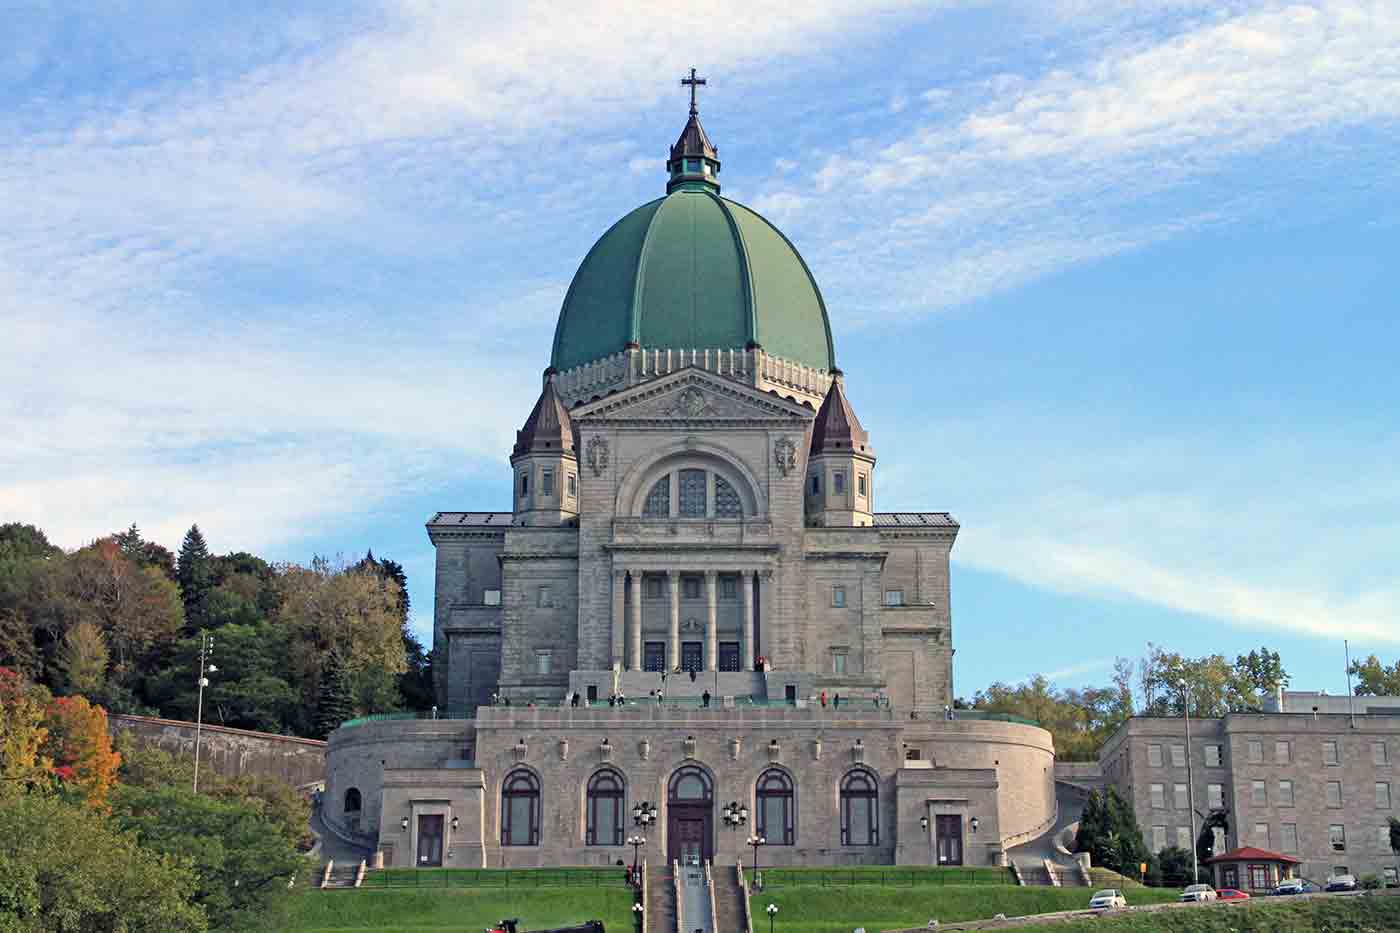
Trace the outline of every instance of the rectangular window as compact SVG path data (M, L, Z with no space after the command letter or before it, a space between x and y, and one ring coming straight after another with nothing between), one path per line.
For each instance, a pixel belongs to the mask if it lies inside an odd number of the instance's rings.
M650 672L660 672L665 670L665 657L666 643L662 641L649 641L644 644L643 670Z
M483 592L483 604L489 606L499 606L501 603L501 591L498 589L485 589Z
M1250 740L1248 743L1248 761L1251 763L1262 763L1263 757L1262 749L1263 747L1262 741L1258 740Z
M1150 767L1163 767L1163 755L1162 746L1158 744L1150 744L1148 747L1148 762Z
M1177 827L1176 834L1176 846L1189 852L1192 848L1191 829L1188 827Z
M1262 890L1267 890L1271 885L1270 875L1271 871L1269 867L1264 865L1250 864L1248 870L1252 889L1257 891Z
M859 473L857 476L857 494L862 497L867 496L867 475L863 473Z
M1166 847L1167 827L1163 826L1154 825L1152 829L1153 851L1160 851Z
M1373 742L1371 746L1372 750L1373 764L1379 766L1389 765L1387 744L1382 740L1377 742Z
M1324 741L1322 744L1323 765L1334 766L1339 764L1339 754L1338 743L1334 741Z
M837 495L844 494L845 488L845 477L844 472L836 471L832 475L832 485L833 493Z
M1186 783L1176 783L1173 785L1174 799L1174 808L1181 810L1188 809L1189 804L1188 789Z
M1342 805L1342 787L1340 782L1336 781L1329 781L1326 786L1326 806L1329 808L1340 808Z
M811 494L820 494L820 476L817 474L813 474L811 478Z
M576 497L577 491L576 474L568 474L567 479L567 495L571 498Z
M1207 804L1210 809L1220 809L1224 807L1223 792L1223 785L1218 783L1207 784Z
M1390 784L1385 782L1377 782L1375 785L1375 800L1377 809L1390 809L1391 805L1391 801Z
M1254 845L1263 848L1269 847L1269 823L1260 822L1254 824L1252 841Z
M553 654L549 651L536 651L536 675L549 675L552 671L552 666Z
M1278 783L1278 793L1277 806L1292 807L1294 804L1294 797L1293 782L1290 780L1280 780Z
M846 594L844 585L833 585L832 589L831 606L838 608L844 608L846 605Z
M519 481L520 496L523 497L527 496L529 492L529 475L527 471L520 474Z
M688 577L683 579L684 598L692 600L700 598L700 581L698 578Z
M554 494L554 470L546 468L542 470L541 483L541 495L545 497L552 497Z
M1281 851L1286 853L1298 851L1297 825L1294 823L1283 823L1281 826L1281 836L1280 841Z
M1343 824L1331 824L1329 827L1329 842L1333 851L1346 851L1346 846L1345 830Z
M904 605L904 593L902 589L891 589L885 591L885 606L899 607Z
M551 587L547 586L539 586L537 593L537 607L542 608L549 608L553 606Z
M1254 780L1251 784L1251 805L1261 807L1267 805L1267 799L1265 782L1262 780Z
M1165 808L1165 785L1160 783L1154 783L1150 785L1150 807L1158 809Z
M647 587L647 597L653 599L659 599L663 597L663 581L659 578L654 577L646 579Z
M1222 746L1218 745L1205 745L1205 763L1207 767L1221 767L1223 763Z
M737 598L737 580L731 577L725 577L720 580L721 597L726 600L733 600Z
M1285 740L1277 740L1275 743L1275 761L1279 764L1288 764L1291 760L1291 747L1289 742Z
M832 670L834 674L847 674L847 652L844 650L833 650L832 657Z
M1171 759L1173 767L1186 767L1186 751L1184 745L1171 745Z

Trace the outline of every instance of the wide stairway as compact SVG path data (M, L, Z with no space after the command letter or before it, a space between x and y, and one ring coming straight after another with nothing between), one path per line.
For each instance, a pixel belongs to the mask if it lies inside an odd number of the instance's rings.
M646 907L649 933L676 933L676 902L671 870L669 866L665 868L649 868L647 873L648 897Z
M698 672L692 682L689 673L668 674L663 688L666 700L693 699L698 701L708 689L715 707L719 705L722 697L757 697L761 699L767 696L766 678L761 672ZM649 700L654 701L654 692L663 689L661 676L658 672L628 671L620 674L618 684L619 688L630 703L644 704ZM606 696L601 701L606 704Z
M735 866L713 868L715 912L714 933L746 933L743 890L739 884Z
M685 928L677 933L716 933L710 908L710 891L707 882L705 866L699 865L687 865L680 868L680 889L683 900L683 910L681 918Z

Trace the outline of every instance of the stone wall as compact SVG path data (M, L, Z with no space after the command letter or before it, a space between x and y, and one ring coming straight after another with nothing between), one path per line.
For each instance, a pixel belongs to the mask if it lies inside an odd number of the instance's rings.
M201 729L200 744L201 772L207 769L224 777L236 777L249 774L276 777L298 787L321 781L325 774L326 741L229 728L205 723ZM109 718L109 727L114 736L122 731L130 734L139 742L156 746L179 757L193 758L196 734L195 723L113 713Z

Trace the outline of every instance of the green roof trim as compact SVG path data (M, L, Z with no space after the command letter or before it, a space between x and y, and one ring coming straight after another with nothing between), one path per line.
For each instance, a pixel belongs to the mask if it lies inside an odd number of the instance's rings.
M645 349L731 349L759 343L772 355L820 369L834 369L834 351L825 304L809 268L788 239L761 215L708 189L686 185L633 211L614 224L590 249L569 286L556 327L551 366L563 371L613 355L633 342Z

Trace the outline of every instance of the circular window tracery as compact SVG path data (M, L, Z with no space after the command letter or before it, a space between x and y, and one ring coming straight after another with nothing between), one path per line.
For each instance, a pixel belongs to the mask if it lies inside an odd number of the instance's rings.
M735 519L744 518L745 508L743 498L730 480L716 472L701 468L687 467L668 471L653 481L642 504L641 516L645 518L706 518Z

